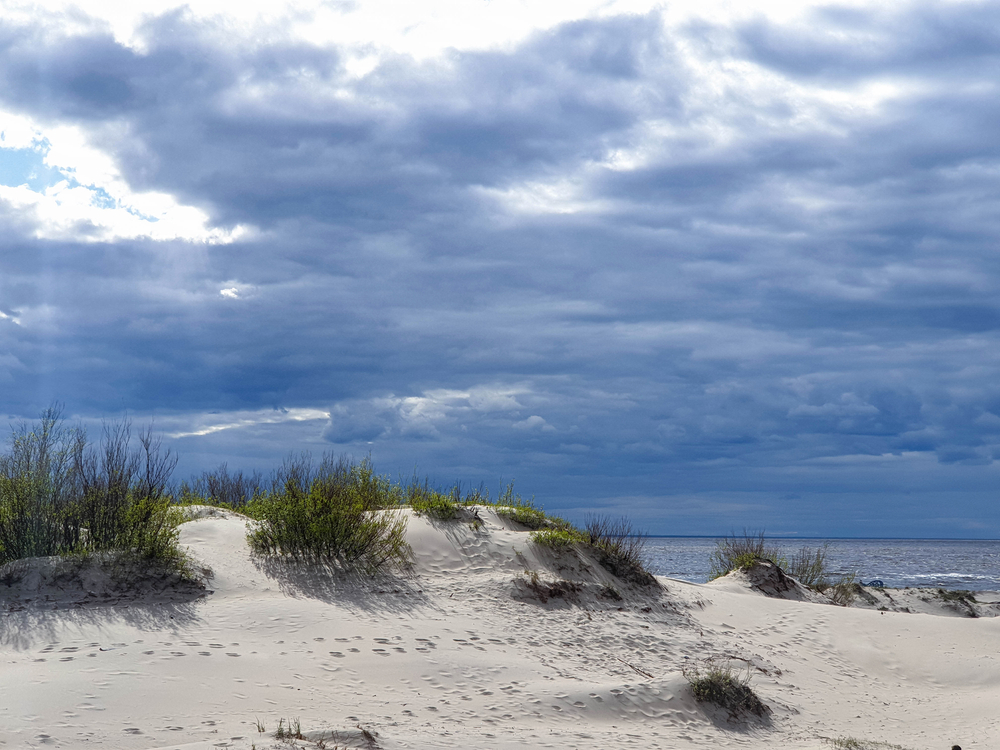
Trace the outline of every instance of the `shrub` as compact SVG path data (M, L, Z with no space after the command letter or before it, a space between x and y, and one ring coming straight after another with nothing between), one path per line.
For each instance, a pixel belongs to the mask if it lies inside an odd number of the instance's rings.
M838 750L907 750L902 746L881 741L865 740L860 740L849 737L843 737L830 740L826 740L830 745Z
M238 510L265 494L265 488L262 475L256 471L246 475L242 470L230 473L227 463L223 463L214 471L206 471L189 482L182 482L180 488L180 502L186 504L201 504L218 506Z
M656 579L645 567L643 553L647 536L635 529L627 518L623 517L617 519L605 516L589 516L585 526L587 541L596 554L601 565L614 575L623 580L645 586L657 585Z
M822 591L827 594L832 603L842 606L849 606L860 592L864 593L861 586L855 580L855 574L849 573L843 575L834 583Z
M797 554L786 560L786 566L782 566L785 572L806 586L822 592L830 586L827 558L830 544L825 542L821 547L814 549L807 547L802 547Z
M405 564L409 559L409 548L405 541L406 520L396 511L402 498L399 488L374 472L369 459L354 464L343 457L335 459L326 454L317 470L313 470L307 456L288 460L276 476L284 480L283 490L272 492L251 504L252 516L257 520L248 529L248 540L252 549L261 554L290 556L336 563L345 568L356 568L372 574L389 566Z
M172 507L167 487L177 459L162 451L150 428L138 434L138 447L132 443L131 424L127 419L106 425L99 446L88 446L83 429L64 427L58 406L45 410L36 425L23 424L13 430L8 454L0 456L0 563L28 557L114 551L128 556L165 561L178 568L184 568L183 556L177 546L177 528L181 518Z
M750 532L745 530L742 538L733 535L718 541L710 559L712 579L723 576L735 570L746 570L759 560L769 560L784 570L787 566L787 561L778 548L766 544L764 531Z
M726 663L709 660L706 667L685 669L683 673L689 684L696 700L715 704L729 711L732 716L744 715L748 713L761 717L768 715L770 710L749 686L750 678L749 666L744 673L739 673Z

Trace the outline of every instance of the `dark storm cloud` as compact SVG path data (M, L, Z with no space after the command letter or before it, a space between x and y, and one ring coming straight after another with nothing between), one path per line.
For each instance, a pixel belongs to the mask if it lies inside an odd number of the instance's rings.
M136 241L93 243L33 239L30 220L7 209L0 267L0 377L11 413L28 414L57 397L82 414L158 413L175 422L214 411L322 408L331 414L325 427L274 420L198 433L175 428L179 447L203 460L268 466L301 445L369 453L386 472L424 470L443 482L517 476L523 489L569 511L626 507L659 532L715 532L750 524L818 533L867 533L870 522L890 533L997 534L1000 520L986 500L1000 449L1000 269L996 252L1000 200L992 6L911 6L891 11L818 10L805 27L768 22L665 29L658 15L582 21L537 33L508 51L453 52L425 61L388 53L365 77L348 73L347 52L288 40L258 45L176 12L147 22L140 51L99 33L60 36L47 28L9 28L2 37L3 104L48 124L75 123L116 160L133 190L162 190L206 211L218 226L250 225L254 231L232 244ZM864 85L884 78L900 88L876 101L862 102ZM706 63L745 65L745 78L714 78ZM947 528L937 526L941 501L952 505Z

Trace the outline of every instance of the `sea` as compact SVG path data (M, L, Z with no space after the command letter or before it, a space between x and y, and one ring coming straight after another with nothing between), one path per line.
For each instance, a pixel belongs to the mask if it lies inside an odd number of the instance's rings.
M866 583L877 578L888 587L929 587L973 591L1000 591L1000 540L871 539L799 539L792 540L770 539L766 541L792 555L804 547L817 548L828 545L827 561L833 575L853 573ZM650 570L659 575L699 583L709 580L711 555L718 541L718 537L647 537L645 555Z

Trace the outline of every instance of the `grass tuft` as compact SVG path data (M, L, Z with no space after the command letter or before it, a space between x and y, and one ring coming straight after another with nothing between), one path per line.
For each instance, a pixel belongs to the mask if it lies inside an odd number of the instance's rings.
M555 550L565 550L577 544L584 543L586 539L583 534L575 529L571 530L559 528L544 528L532 532L530 536L532 542L537 545Z
M769 709L749 686L750 678L750 667L742 672L738 672L726 663L710 659L704 668L696 667L685 669L683 673L689 684L695 699L701 702L710 702L728 711L735 717L747 714L763 717L771 713Z
M586 523L585 530L588 543L597 554L598 560L604 568L622 580L642 586L657 586L656 578L646 569L643 554L647 536L635 529L630 521L625 517L615 518L604 516L590 516Z
M866 740L861 740L849 737L844 737L827 740L827 743L837 750L907 750L905 747L895 744L882 741Z
M718 541L710 559L710 575L712 579L722 577L735 570L747 570L760 560L769 560L783 569L787 567L787 560L777 547L767 544L763 530L752 532L744 530L743 536L739 537L734 534Z

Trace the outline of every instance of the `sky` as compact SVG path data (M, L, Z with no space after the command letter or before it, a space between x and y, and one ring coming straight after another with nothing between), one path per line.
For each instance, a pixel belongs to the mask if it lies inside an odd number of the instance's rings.
M399 479L418 473L435 485L496 488L507 482L562 516L625 515L651 534L712 535L753 528L788 536L1000 538L1000 5L984 2L638 2L472 0L252 2L152 0L18 3L0 0L0 405L12 425L60 402L68 420L99 438L101 421L127 415L154 428L179 458L178 480L219 466L267 473L291 453L369 455L378 471Z

